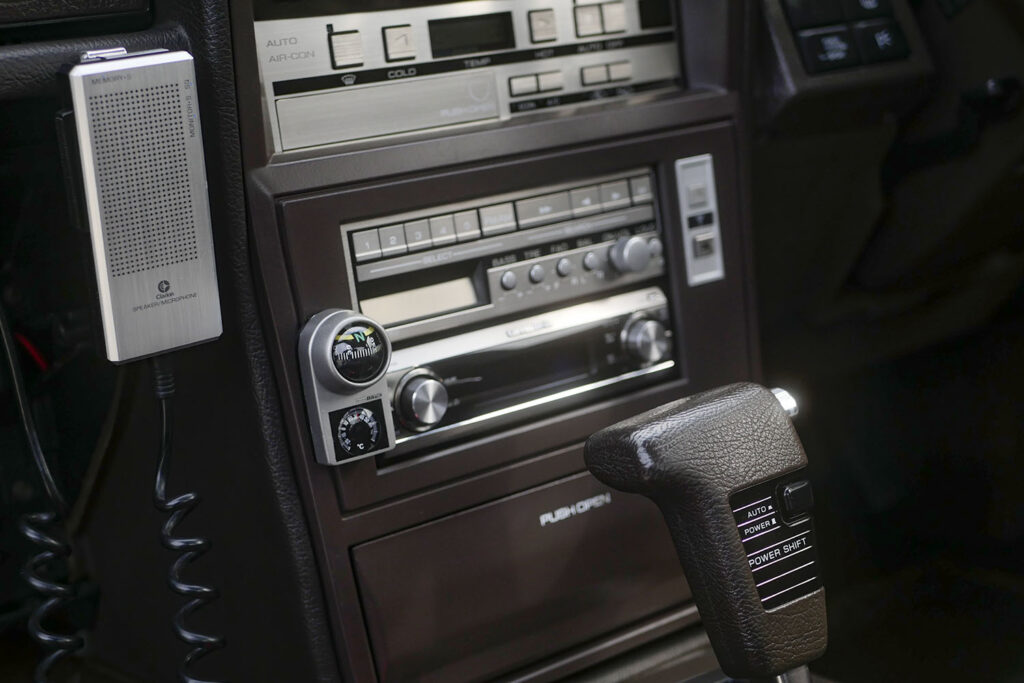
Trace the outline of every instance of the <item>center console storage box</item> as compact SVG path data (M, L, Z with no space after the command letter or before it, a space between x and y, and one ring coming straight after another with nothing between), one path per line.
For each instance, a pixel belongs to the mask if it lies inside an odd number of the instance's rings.
M659 510L646 499L610 490L587 473L583 473L359 545L353 549L353 558L379 676L382 681L443 681L450 683L488 679L635 623L688 601L690 594Z

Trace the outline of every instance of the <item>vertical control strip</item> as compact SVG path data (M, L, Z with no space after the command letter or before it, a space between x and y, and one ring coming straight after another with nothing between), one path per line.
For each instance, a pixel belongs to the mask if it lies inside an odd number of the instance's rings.
M712 156L707 154L675 161L677 189L682 226L688 285L695 286L723 279L725 275L718 206Z
M392 449L395 444L395 432L386 378L391 356L391 345L382 326L369 318L350 311L333 309L319 313L308 322L300 336L299 355L307 409L317 462L327 465L335 465L373 455Z
M759 484L736 493L730 497L730 504L761 602L766 610L770 610L813 592L822 586L818 569L812 513L813 499L810 482L806 480L806 474L802 471Z

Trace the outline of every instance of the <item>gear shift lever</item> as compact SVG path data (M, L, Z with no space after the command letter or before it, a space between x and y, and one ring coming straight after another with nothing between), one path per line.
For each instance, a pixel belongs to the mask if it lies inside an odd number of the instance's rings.
M601 481L617 489L641 494L653 500L663 513L704 624L723 671L734 678L774 678L786 675L806 676L806 670L794 671L823 654L827 641L825 599L817 565L810 485L803 471L808 461L787 414L773 393L755 384L735 384L693 396L637 416L593 434L585 445L587 467Z

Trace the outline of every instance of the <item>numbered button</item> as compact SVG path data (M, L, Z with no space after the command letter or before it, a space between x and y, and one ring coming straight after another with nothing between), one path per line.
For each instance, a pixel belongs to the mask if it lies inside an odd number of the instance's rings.
M378 229L379 234L382 256L386 258L406 253L407 250L405 238L405 232L402 225L395 225Z
M410 252L417 251L429 248L432 245L429 224L427 220L423 219L404 224L407 247Z

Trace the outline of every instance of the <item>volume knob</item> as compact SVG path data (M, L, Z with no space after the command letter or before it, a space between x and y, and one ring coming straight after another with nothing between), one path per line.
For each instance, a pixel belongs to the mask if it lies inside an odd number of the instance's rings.
M651 251L643 237L635 236L621 238L609 249L609 259L616 270L623 274L644 271L651 261Z
M443 383L435 377L428 375L411 376L399 390L398 402L400 413L404 423L414 429L427 429L436 425L441 422L448 408L448 396L447 391Z
M641 318L630 323L624 328L622 338L625 351L636 360L646 365L658 363L668 355L670 345L667 332L663 324L655 319Z

